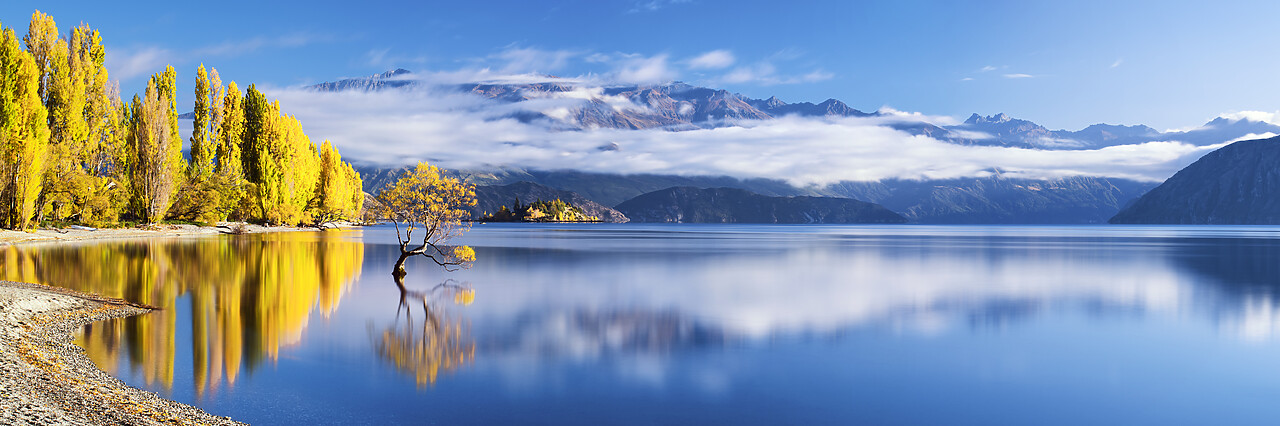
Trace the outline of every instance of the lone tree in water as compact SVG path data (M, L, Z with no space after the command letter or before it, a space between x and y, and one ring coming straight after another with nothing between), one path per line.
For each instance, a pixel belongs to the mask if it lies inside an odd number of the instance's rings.
M438 168L422 162L411 171L394 183L381 190L376 197L382 217L393 221L396 227L401 253L393 269L393 276L402 277L406 274L405 260L414 255L423 255L448 270L469 267L475 258L474 250L468 246L450 246L448 242L469 230L471 224L462 220L470 215L465 208L476 205L474 187L452 178L441 176ZM421 244L415 243L415 238L420 238Z

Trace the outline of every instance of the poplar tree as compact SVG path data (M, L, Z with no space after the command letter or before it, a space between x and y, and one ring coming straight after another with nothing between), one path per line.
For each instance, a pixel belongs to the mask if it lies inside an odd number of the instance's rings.
M172 67L168 67L165 73L156 74L149 80L143 99L135 96L130 109L129 144L132 152L131 171L135 203L135 212L141 220L147 223L154 223L164 218L171 205L173 192L178 185L185 167L181 152L182 144L173 127L176 123L173 91L174 72Z
M214 162L220 161L216 158L218 148L220 145L221 129L224 118L224 101L226 93L226 89L223 85L218 72L216 68L209 68L208 84L210 89L208 109L209 113L208 135L207 136L210 146L209 151L215 156Z
M105 50L101 43L100 33L85 25L73 29L71 45L71 60L77 62L82 69L81 75L83 79L85 104L83 112L86 128L86 139L84 156L85 166L91 174L101 177L109 175L111 146L118 135L116 123L118 121L119 99L118 95L109 83L109 77L105 62Z
M39 78L39 87L38 94L42 102L48 98L48 85L47 78L50 74L50 70L53 61L51 57L56 49L56 45L59 39L59 32L53 18L37 9L32 15L27 35L23 39L28 53L33 57Z
M214 149L209 137L210 113L210 81L205 67L202 63L198 68L195 89L194 111L192 135L190 139L190 155L191 159L187 174L189 179L195 182L202 182L207 180L213 169Z
M249 194L257 209L256 218L270 222L279 203L279 183L282 176L272 155L279 150L272 147L279 138L275 126L276 111L266 97L251 84L248 88L243 103L244 124L241 151L244 175L250 186Z
M47 91L45 103L49 115L50 147L49 163L44 176L44 191L40 198L41 216L48 214L59 221L77 215L90 196L94 185L90 175L82 168L89 129L85 120L86 94L85 67L78 59L71 56L70 48L65 40L58 39L49 55L49 74L45 76Z
M49 137L47 114L39 93L41 75L35 59L30 53L22 50L15 33L10 29L3 29L3 41L0 45L0 162L3 166L3 185L0 189L0 208L4 208L0 220L3 226L14 229L26 229L35 211L37 197L40 193Z
M226 87L221 109L222 113L221 122L218 127L217 148L216 154L217 160L216 171L221 174L229 175L237 179L243 179L243 161L241 153L245 122L242 101L242 96L236 83L232 81Z
M79 69L83 98L82 113L85 133L80 143L77 159L84 178L80 187L83 192L75 201L79 220L91 224L98 225L117 220L127 194L121 176L121 166L114 160L119 156L115 153L123 148L124 132L119 130L121 105L117 91L109 82L109 77L105 62L105 52L99 32L83 24L73 29L70 47L70 60Z
M362 181L358 173L348 164L343 161L339 151L326 139L322 144L320 150L320 178L316 188L316 193L312 207L317 226L322 226L328 222L339 220L353 220L359 217L363 202Z

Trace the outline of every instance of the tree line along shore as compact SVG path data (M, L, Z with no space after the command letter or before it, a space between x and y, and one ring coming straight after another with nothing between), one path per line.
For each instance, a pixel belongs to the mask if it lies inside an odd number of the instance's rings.
M106 52L99 32L84 23L63 34L51 16L35 10L26 34L20 40L13 28L0 23L0 227L15 230L73 224L107 227L175 221L206 224L232 220L278 225L304 225L359 218L364 202L361 177L329 141L314 145L296 117L284 113L279 102L269 99L251 83L243 92L234 80L224 85L216 69L196 69L192 134L188 137L190 158L183 154L184 138L179 132L176 98L178 77L172 66L151 76L144 92L124 102L105 65Z

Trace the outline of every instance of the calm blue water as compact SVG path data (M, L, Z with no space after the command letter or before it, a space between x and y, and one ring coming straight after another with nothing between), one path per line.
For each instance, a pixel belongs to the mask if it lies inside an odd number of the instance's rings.
M219 277L177 253L206 253L209 238L156 242L140 250L156 272L124 266L110 276L155 273L148 295L174 285L164 319L98 328L95 360L130 384L254 424L993 424L1275 424L1280 415L1280 227L992 227L962 226L478 225L461 241L475 247L478 259L473 269L447 274L422 261L411 263L405 300L389 274L397 253L392 230L380 227L273 241L290 260L276 262L269 251L253 254L258 264L238 267L220 259L217 269L242 268L247 278ZM32 246L43 268L63 268L95 253L92 245L59 256L56 246ZM323 271L319 293L271 283L314 282L316 264ZM262 243L253 238L221 247L234 255ZM357 261L356 269L332 266Z

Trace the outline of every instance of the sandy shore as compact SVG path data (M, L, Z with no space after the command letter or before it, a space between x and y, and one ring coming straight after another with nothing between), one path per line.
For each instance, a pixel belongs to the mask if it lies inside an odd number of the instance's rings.
M116 424L150 425L157 424L242 424L227 418L210 415L196 408L161 398L153 393L133 388L99 369L72 340L74 332L92 322L147 313L150 309L134 306L122 300L99 297L50 286L0 281L0 424L26 424L49 425L74 424L93 425Z

